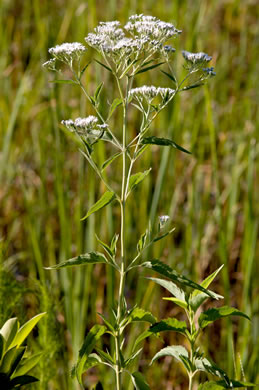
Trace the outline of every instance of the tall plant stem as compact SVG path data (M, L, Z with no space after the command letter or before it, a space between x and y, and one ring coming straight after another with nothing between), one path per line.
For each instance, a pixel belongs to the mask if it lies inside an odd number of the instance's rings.
M127 172L127 147L126 143L127 111L128 101L127 103L128 87L128 83L127 81L126 99L124 99L120 84L118 78L116 77L117 84L119 89L120 95L123 101L123 130L122 151L123 163L122 176L121 197L120 201L121 207L121 252L120 275L120 279L118 297L117 319L118 327L117 334L115 340L116 366L116 390L122 390L121 369L120 347L121 339L121 333L120 326L124 297L125 278L126 276L125 270L126 266L126 234L125 229L126 207L126 194Z

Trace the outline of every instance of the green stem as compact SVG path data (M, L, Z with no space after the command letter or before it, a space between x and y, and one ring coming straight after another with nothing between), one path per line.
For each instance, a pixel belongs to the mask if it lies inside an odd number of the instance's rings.
M122 176L121 197L120 201L121 207L121 254L120 275L120 279L118 297L117 320L118 326L118 330L115 338L116 368L116 390L122 390L121 370L120 347L121 332L120 325L123 305L124 297L125 278L126 276L125 270L126 266L126 234L125 230L126 208L126 194L127 172L127 154L126 141L127 113L127 108L128 104L127 100L128 90L128 81L127 84L126 99L124 99L119 80L116 76L117 85L119 89L120 95L123 101L123 132L122 149L123 165Z

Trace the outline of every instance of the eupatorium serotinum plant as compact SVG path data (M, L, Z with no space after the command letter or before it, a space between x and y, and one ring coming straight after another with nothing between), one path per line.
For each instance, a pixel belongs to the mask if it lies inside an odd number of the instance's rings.
M71 79L56 79L57 83L67 83L79 86L92 109L92 115L85 118L63 119L62 124L77 137L81 145L81 152L94 170L106 189L100 199L89 208L83 220L112 202L120 205L120 232L115 232L111 243L106 243L100 238L96 238L103 249L103 253L95 251L79 255L50 268L60 269L64 267L80 266L89 264L104 263L114 268L117 272L116 306L111 308L109 317L101 316L103 323L94 325L89 331L79 352L78 359L71 373L84 386L82 374L91 367L98 365L104 365L113 370L116 390L122 390L125 376L129 376L136 389L150 389L141 372L131 370L131 365L140 354L142 349L137 348L138 344L150 335L167 330L177 331L184 335L191 345L190 354L184 349L170 347L169 354L181 360L187 369L191 389L193 376L198 369L215 374L222 372L206 359L196 348L195 343L199 332L205 327L204 323L225 315L241 314L233 309L214 309L215 317L210 313L203 313L199 319L199 328L195 327L194 314L200 304L207 298L220 299L219 295L207 289L215 274L203 283L198 284L179 274L158 260L145 260L145 251L154 243L169 235L173 230L168 227L168 216L160 216L158 229L155 234L149 226L137 242L135 255L132 259L127 253L127 244L126 228L128 211L127 201L137 187L150 173L151 167L142 172L134 172L135 162L154 145L177 148L180 152L189 153L185 148L175 143L174 140L155 136L150 133L151 126L156 117L169 105L178 93L200 86L215 74L213 68L207 66L212 58L203 52L198 53L182 52L186 74L182 80L178 80L172 62L176 51L169 43L181 33L173 24L164 22L152 16L136 15L130 17L127 23L122 27L119 21L101 22L85 39L87 45L96 50L98 56L87 62L85 58L87 47L80 43L64 43L48 50L52 57L43 67L62 75L64 65L70 69ZM158 322L153 315L137 306L129 307L125 295L128 272L137 267L143 267L156 272L167 279L151 279L172 292L172 300L186 311L190 325L189 330L186 324L176 319L169 319ZM83 83L83 76L91 61L95 61L114 78L118 95L108 106L106 113L100 106L100 99L104 85L103 81L92 96ZM152 327L139 335L130 354L126 356L124 343L129 324L139 321L146 322ZM140 85L140 80L143 73L157 71L159 67L163 71L168 88L153 85ZM116 190L112 179L108 180L103 170L120 158L122 168L120 191ZM129 105L140 111L141 121L134 136L130 139L128 128ZM98 164L95 154L95 145L100 142L110 144L108 151L113 151L108 159ZM104 334L108 334L115 348L104 351L98 348L98 341ZM116 110L121 110L121 123L116 123L115 131L111 125L111 118ZM216 385L226 387L230 382L235 388L235 382L225 381ZM154 357L153 361L166 354L164 349ZM180 288L187 288L186 293Z

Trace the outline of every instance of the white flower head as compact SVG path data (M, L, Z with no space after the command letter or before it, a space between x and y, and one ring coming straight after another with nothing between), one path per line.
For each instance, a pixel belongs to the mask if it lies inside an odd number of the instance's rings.
M159 41L162 44L167 40L181 33L181 31L176 29L173 24L164 22L155 17L151 16L146 16L142 14L138 15L134 15L130 17L128 22L124 28L133 35L141 37L147 37L150 41L155 40Z
M98 118L94 116L90 115L90 116L83 118L79 117L74 120L74 122L72 119L66 120L62 120L61 123L70 131L84 137L89 139L92 140L100 139L101 138L107 141L111 140L110 139L109 135L105 133L109 125L105 124L98 124Z
M54 59L51 59L42 64L43 67L49 70L53 70L54 71L56 70L55 66L56 64L56 58L52 58Z
M80 59L81 55L87 50L85 46L80 43L76 42L72 43L65 43L61 44L49 49L49 53L55 58L59 60L67 63L70 62L75 59Z
M110 22L100 22L98 26L94 29L94 33L90 33L85 37L85 41L92 47L99 51L104 53L111 54L114 48L118 42L124 39L125 35L123 31L120 27L120 22L116 21ZM126 42L123 43L126 44Z
M160 229L164 228L170 218L168 215L161 215L163 216L159 216L159 225Z
M209 67L207 68L203 68L202 70L207 77L212 77L216 76L216 72L215 74L214 69L213 67Z
M196 53L192 53L187 51L182 51L182 54L185 60L189 63L193 65L203 65L211 61L212 57L207 54L203 52Z
M135 97L142 100L144 98L146 99L149 104L150 104L155 97L160 96L162 97L163 101L166 99L168 100L175 92L176 91L170 88L163 88L152 86L148 86L144 85L144 86L132 89L129 91L129 95L133 97Z

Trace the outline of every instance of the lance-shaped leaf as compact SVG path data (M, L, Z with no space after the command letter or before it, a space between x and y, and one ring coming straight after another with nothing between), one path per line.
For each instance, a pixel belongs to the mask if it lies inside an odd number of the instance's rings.
M188 154L192 154L189 151L177 144L173 141L169 139L163 138L159 138L155 136L151 136L149 137L145 137L141 139L141 144L146 145L152 145L166 146L170 146L175 148L179 150Z
M97 101L99 97L99 96L104 84L102 81L97 88L94 95L94 100Z
M132 381L134 386L135 386L136 390L150 390L150 388L146 381L144 377L141 373L137 372L135 372L131 374Z
M173 331L178 332L184 335L187 328L185 321L180 321L174 318L168 318L154 324L150 327L149 331L153 333L159 333L163 331Z
M3 337L5 341L4 344L5 349L8 350L8 349L15 337L18 331L19 327L20 326L17 318L15 316L14 318L10 318L10 319L6 321L2 328L1 327L0 333Z
M113 155L104 162L101 167L101 171L102 171L106 168L121 155L121 152L119 152Z
M170 356L174 357L177 361L182 362L181 356L183 356L188 358L188 352L185 347L177 345L178 346L169 346L160 350L153 358L150 364L151 364L156 360L162 357L166 356Z
M20 328L12 342L10 346L10 348L17 346L19 347L35 326L44 315L46 315L45 311L44 313L41 313L35 316L28 321Z
M156 272L166 277L172 281L184 286L191 287L191 288L199 290L214 298L216 294L206 289L182 275L177 273L175 270L173 270L167 265L156 259L153 260L149 261L148 261L141 264L141 266L151 269Z
M197 310L203 302L207 299L208 299L208 295L204 293L200 293L192 298L192 295L189 301L191 307L194 312L198 311ZM211 291L212 290L207 290L210 292L214 294L214 296L213 298L217 300L221 299L225 298L224 297Z
M140 348L138 351L133 354L127 359L125 361L124 366L125 368L131 364L139 355L141 352L143 348Z
M89 253L83 254L60 263L50 267L46 267L45 269L57 269L75 266L79 266L83 265L101 263L108 263L108 261L105 256L104 254L95 251Z
M115 98L110 107L107 120L109 120L111 117L116 108L122 104L123 100L119 98Z
M11 376L14 371L21 360L25 352L26 348L27 347L11 347L5 354L2 360L0 367L0 372L5 374L9 376Z
M86 219L92 214L106 206L110 203L116 198L116 194L114 192L110 191L106 191L102 196L89 210L85 216L80 220L84 220Z
M149 173L151 171L151 167L150 169L143 172L140 172L135 174L130 177L129 182L129 189L128 193L129 193L134 189L135 189L138 184L142 182Z
M32 383L37 382L40 380L32 376L28 375L21 375L23 376L18 376L14 378L10 381L10 389L17 388L15 389L19 388L16 386L21 386Z
M200 291L194 290L190 296L190 298L189 302L191 307L195 313L200 306L208 297L206 294L200 292ZM205 279L201 282L201 286L207 289L212 282L223 267L225 265L223 265L220 267ZM224 297L218 294L214 293L215 294L214 299L223 299Z
M100 338L106 331L107 330L106 326L100 325L97 324L92 327L88 333L82 346L79 352L79 354L77 362L72 372L72 376L76 375L79 382L82 386L82 374L85 370L85 365L87 365L87 361L89 357L97 342Z
M232 316L241 316L249 320L251 319L244 313L235 308L227 306L221 306L223 307L215 308L211 308L201 314L198 320L198 321L200 328L204 328L211 323L221 318Z
M106 65L102 63L96 59L94 59L96 62L107 70L111 72L112 72L112 69Z
M238 388L251 387L255 387L256 385L252 383L239 381L231 380L231 385L229 386L223 381L210 381L199 385L198 390L218 390L229 389Z
M160 71L164 74L172 81L176 84L177 82L174 76L173 75L166 72L162 70Z
M135 350L138 344L145 339L150 336L154 335L154 333L152 332L149 331L151 330L146 330L140 334L135 341L134 345L133 350Z
M176 284L170 281L162 279L150 277L146 278L150 280L151 280L168 290L173 296L180 300L185 301L185 294L183 290L179 288Z
M146 67L140 70L136 73L136 75L142 73L143 73L158 67L162 65L163 63L164 65L164 62L160 62L162 63L155 64L148 67Z
M15 377L17 376L21 376L26 374L35 367L43 355L41 351L40 353L34 355L28 358L24 359L24 364L22 361L21 363L15 372Z
M164 297L161 299L171 301L175 303L177 305L183 308L183 309L187 309L188 308L188 304L185 301L177 299L178 298L168 297Z
M143 310L142 308L136 307L131 311L131 312L128 319L128 324L132 322L147 322L152 324L156 323L157 319L153 315L151 312Z
M4 353L5 347L5 343L6 343L4 338L0 332L0 362Z

